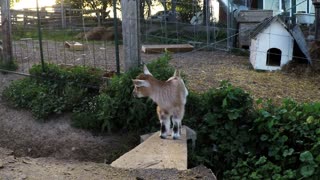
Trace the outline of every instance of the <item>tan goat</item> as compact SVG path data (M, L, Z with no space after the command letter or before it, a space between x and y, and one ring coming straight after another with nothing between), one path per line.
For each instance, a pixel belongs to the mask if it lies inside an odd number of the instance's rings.
M136 97L150 97L157 105L157 111L158 117L160 121L161 126L160 133L160 137L164 139L166 138L168 134L170 129L171 119L172 117L173 128L172 135L173 139L178 139L181 134L181 121L183 118L185 110L186 98L188 94L188 90L186 88L184 83L179 74L175 71L174 75L166 81L161 81L154 78L147 68L148 67L144 66L144 73L139 75L136 79L133 79L134 89L132 94Z

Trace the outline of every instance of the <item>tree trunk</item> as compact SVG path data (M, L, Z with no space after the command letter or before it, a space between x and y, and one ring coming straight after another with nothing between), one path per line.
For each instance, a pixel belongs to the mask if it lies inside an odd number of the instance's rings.
M3 49L2 62L0 62L1 63L5 65L7 65L11 63L13 63L12 43L11 32L11 24L10 5L10 0L2 0L1 3L1 17L2 27L2 31L3 37L2 35L3 45Z

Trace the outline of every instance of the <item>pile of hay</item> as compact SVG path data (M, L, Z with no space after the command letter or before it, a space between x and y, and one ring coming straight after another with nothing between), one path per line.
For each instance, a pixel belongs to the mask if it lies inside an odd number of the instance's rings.
M95 27L89 31L85 33L80 33L74 38L79 39L89 40L108 41L113 41L115 37L114 27L107 27L109 28L103 27ZM122 37L122 30L121 26L118 27L118 31L119 39L123 38Z

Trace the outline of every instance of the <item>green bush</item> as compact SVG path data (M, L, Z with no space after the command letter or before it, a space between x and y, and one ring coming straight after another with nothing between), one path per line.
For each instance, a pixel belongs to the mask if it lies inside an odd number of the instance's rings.
M4 90L3 95L6 100L15 107L25 108L30 109L35 117L39 119L45 120L52 114L59 114L63 112L70 111L79 106L86 97L90 97L98 94L100 84L102 83L101 76L102 78L102 71L98 69L94 69L82 66L65 68L52 64L44 64L44 72L41 65L34 65L30 70L31 76L21 80L17 80Z
M194 153L190 154L190 159L191 165L204 164L211 168L219 178L232 179L316 179L320 174L320 103L298 104L291 100L285 100L281 106L274 106L271 101L257 101L259 109L254 109L252 103L250 96L242 90L234 87L224 81L219 88L210 90L203 94L192 95L188 102L193 105L197 112L196 116L200 116L203 118L186 115L188 123L193 122L193 127L197 130L198 136L197 145ZM196 108L195 104L201 105L201 108ZM191 106L187 104L187 111Z
M252 101L248 93L245 93L242 89L233 87L232 85L227 82L223 81L219 88L210 90L205 93L200 95L202 101L200 104L201 109L196 111L202 112L202 120L198 121L198 126L196 128L198 137L197 142L196 153L191 155L189 160L199 163L204 164L214 169L217 174L221 173L225 169L231 168L231 163L241 157L245 157L247 152L253 148L250 144L252 138L249 133L249 128L252 123L249 117L251 113ZM189 101L190 105L194 103ZM222 163L216 163L218 162L224 162Z
M18 65L15 61L11 61L7 63L6 64L3 60L2 62L2 57L0 57L0 69L11 71L14 71L18 69Z
M263 103L259 102L262 107L261 109L257 110L257 117L254 118L254 121L250 131L252 136L257 137L252 143L256 143L255 152L249 155L252 156L258 156L249 158L243 162L251 163L255 162L255 158L264 158L266 162L256 165L251 169L247 169L246 173L242 173L240 177L238 173L225 172L230 177L239 177L243 178L249 175L260 176L265 178L270 176L270 174L274 175L273 179L293 179L319 177L320 173L320 167L319 169L320 159L320 103L298 104L292 100L286 99L280 107L273 106L270 102ZM260 172L260 168L269 168L269 172ZM270 169L273 163L272 167L278 167Z
M83 106L76 110L72 117L73 124L78 127L94 130L109 131L107 132L123 130L124 131L131 131L148 132L157 130L159 125L156 115L156 107L152 100L145 98L140 99L132 97L133 86L132 79L133 79L142 72L140 68L135 68L119 76L113 77L110 83L106 88L101 90L101 94L89 101ZM166 80L174 74L174 68L169 65L170 55L166 52L165 55L156 60L151 63L147 64L148 68L155 78L162 80ZM95 107L89 108L91 106Z
M39 83L54 83L59 86L62 87L66 86L66 84L71 85L80 86L85 89L86 88L93 90L95 89L98 90L102 83L102 79L103 71L97 68L93 68L85 66L70 66L72 67L65 66L59 66L55 64L49 64L45 63L43 69L41 64L35 65L29 70L30 74L31 75L38 78L37 79L41 82Z

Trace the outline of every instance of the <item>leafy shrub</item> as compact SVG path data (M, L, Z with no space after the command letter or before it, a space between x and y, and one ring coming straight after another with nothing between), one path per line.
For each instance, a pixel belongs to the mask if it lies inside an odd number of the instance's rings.
M65 66L59 66L55 64L49 64L45 63L44 65L44 69L43 69L41 64L35 65L34 65L29 71L32 76L38 77L38 80L42 83L46 83L46 82L50 83L54 82L55 83L59 86L64 87L66 84L73 85L81 86L85 88L96 89L98 89L102 82L101 78L103 73L102 70L96 68L92 68L84 66L73 66L69 67Z
M3 91L3 97L14 106L22 108L30 109L35 117L39 119L47 119L50 114L59 114L66 111L70 111L79 106L85 97L90 97L98 93L98 88L102 82L101 80L102 74L101 70L84 67L75 67L63 68L53 64L45 64L43 72L42 65L34 65L30 70L31 77L30 77L16 81Z
M145 98L139 99L132 96L133 85L132 81L142 70L138 68L135 68L119 76L113 77L109 86L101 90L101 93L98 97L94 98L85 105L76 110L72 118L74 126L90 129L108 130L108 132L121 130L130 131L141 131L139 132L153 131L158 128L158 122L155 110L156 108L154 103L149 99ZM156 60L151 63L147 64L148 68L156 79L165 80L173 75L174 69L169 65L170 55L166 52L165 55ZM95 106L92 108L87 108L91 106Z
M219 88L210 90L204 94L200 95L202 100L200 112L203 112L202 121L198 121L197 133L198 137L196 150L195 154L191 155L191 160L200 163L205 164L215 170L217 174L224 169L231 168L231 163L235 161L240 157L244 157L251 147L250 142L251 137L249 133L249 127L252 122L247 118L250 114L252 105L252 100L249 95L239 88L235 88L227 82L223 81ZM223 163L216 163L218 162L225 162ZM189 103L193 103L189 101Z
M202 94L190 93L186 108L186 118L185 123L196 130L198 134L197 143L194 153L189 154L189 158L190 165L204 164L212 169L219 178L232 179L316 179L320 174L320 103L299 104L289 99L284 101L282 106L274 106L271 101L264 101L259 100L257 103L258 109L253 109L252 100L248 94L226 82L222 82L219 88L210 90Z
M44 92L46 88L44 86L37 84L35 80L31 78L27 78L15 81L8 87L3 91L3 96L5 100L6 100L12 105L16 107L27 108L31 108L32 101L36 96L42 92Z
M257 111L257 116L254 121L250 131L251 131L252 136L258 137L251 143L256 143L255 151L255 155L266 158L266 162L272 162L280 171L268 172L283 179L291 179L291 175L286 178L288 172L296 179L310 177L319 177L320 171L319 167L320 161L320 143L319 139L320 135L320 103L303 104L299 104L287 98L280 107L273 106L270 102L265 103L259 102L262 108ZM250 169L246 174L253 173L259 176L264 175L253 169ZM248 159L248 163L253 160L252 159Z
M2 57L0 57L0 69L2 69L10 71L14 71L18 69L18 64L14 61L10 61L7 63L6 64L3 60L2 62Z

